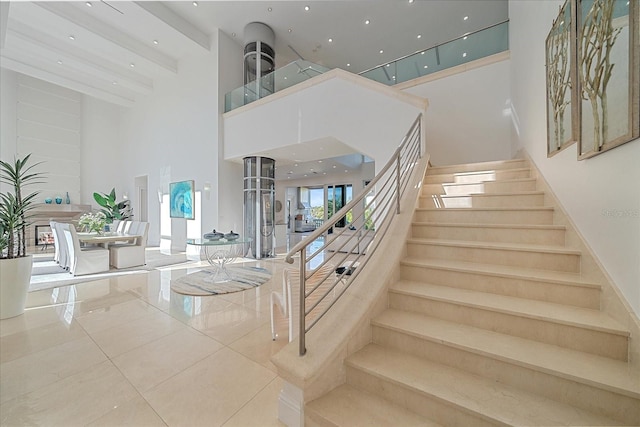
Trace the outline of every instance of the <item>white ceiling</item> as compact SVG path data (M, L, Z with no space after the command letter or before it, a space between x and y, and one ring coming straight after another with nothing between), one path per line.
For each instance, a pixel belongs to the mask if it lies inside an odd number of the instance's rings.
M0 66L69 88L122 106L132 106L137 97L152 93L155 79L176 74L180 61L189 56L210 54L210 37L219 28L238 42L238 49L242 49L244 25L256 21L263 22L272 27L276 36L276 66L281 67L298 58L294 50L305 59L332 68L339 67L356 73L508 19L508 0L416 0L410 4L408 0L278 1L200 1L195 6L193 1L150 2L107 1L28 2L24 1L2 2ZM321 158L346 156L345 145L335 141L322 141L308 147L322 147L332 154ZM308 160L288 155L282 159L283 164L303 163ZM264 153L277 159L290 150L279 153Z

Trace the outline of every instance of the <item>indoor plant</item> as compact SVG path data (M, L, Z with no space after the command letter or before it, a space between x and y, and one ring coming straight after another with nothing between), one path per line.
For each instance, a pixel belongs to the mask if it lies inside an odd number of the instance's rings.
M105 216L108 224L110 224L115 220L125 220L129 219L133 216L129 200L124 200L120 202L116 202L116 197L115 188L113 188L109 194L105 193L101 194L96 192L92 194L97 203L103 208L101 211Z
M40 163L27 166L30 154L21 159L14 159L13 164L0 160L0 182L9 187L8 191L0 193L0 319L21 315L24 311L27 291L30 281L32 266L32 256L26 254L26 232L29 225L31 213L35 206L34 201L39 192L34 192L24 195L24 187L29 185L42 183L43 174L34 170Z

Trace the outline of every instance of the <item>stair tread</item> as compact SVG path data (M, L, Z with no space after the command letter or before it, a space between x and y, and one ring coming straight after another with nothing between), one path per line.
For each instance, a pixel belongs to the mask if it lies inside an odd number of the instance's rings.
M562 254L581 255L581 251L565 248L567 247L556 245L538 245L518 243L487 242L437 239L413 238L409 238L406 243L421 244L425 244L441 246L479 248L521 251L540 252L544 252Z
M533 206L531 207L482 207L460 208L421 208L419 207L415 208L415 211L444 211L442 212L451 211L464 211L468 212L473 211L534 211L538 210L545 211L552 211L555 209L551 206Z
M374 344L370 344L348 358L346 363L353 368L361 370L375 376L423 393L435 396L439 399L469 410L487 419L511 425L614 425L619 423L610 419L586 412L575 407L564 404L450 367L432 362L395 350Z
M449 198L474 197L481 197L510 196L533 195L542 195L546 194L542 191L515 191L511 192L484 193L470 194L456 194L450 195L448 194L438 195L439 198ZM419 197L427 199L432 197L434 195L422 195ZM443 185L448 184L452 184L459 185L456 183L443 183ZM505 182L504 180L498 182ZM494 182L493 180L489 182Z
M441 425L427 419L377 395L356 388L345 383L321 397L305 405L305 410L310 409L337 426L368 427L384 427L393 425L408 426L441 427Z
M410 257L406 257L401 261L401 265L422 266L443 269L448 269L476 274L495 275L518 279L527 279L557 283L565 285L587 287L601 289L600 285L591 282L583 278L579 273L575 273L535 269L523 267L518 267L494 264L485 264L454 260L429 259Z
M489 169L472 171L462 172L448 172L437 174L439 173L432 173L430 174L427 172L426 176L435 176L446 175L463 176L474 175L490 173L494 172L517 171L531 171L530 167L513 167L515 168L501 169L496 170L494 169ZM439 167L435 167L427 169L432 171L437 169ZM449 167L448 165L443 167Z
M443 301L447 301L471 307L476 307L509 314L558 323L624 336L629 336L629 332L622 325L606 314L596 310L542 301L526 299L515 297L437 285L414 281L400 280L391 286L390 291L410 295Z
M481 228L504 229L520 229L543 230L566 230L566 226L562 225L531 224L493 224L471 223L454 223L436 222L414 221L413 220L412 225L417 226L451 227L468 228Z
M381 326L456 347L465 349L525 367L531 368L626 395L640 400L640 372L634 372L628 363L579 351L486 330L431 317L423 314L394 309L388 309L371 322L372 324Z
M441 169L459 168L462 169L473 167L485 167L489 168L493 165L507 165L511 163L515 164L518 163L527 163L526 159L509 159L505 160L499 160L484 162L478 162L457 164L447 165L441 165L429 166L427 170L428 175L430 171L435 172ZM471 171L461 171L464 172L473 172ZM499 170L505 170L504 168Z

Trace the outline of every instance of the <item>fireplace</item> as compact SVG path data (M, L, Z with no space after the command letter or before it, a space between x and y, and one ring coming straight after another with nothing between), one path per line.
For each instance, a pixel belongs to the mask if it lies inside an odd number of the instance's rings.
M50 227L50 221L65 222L74 222L81 214L91 211L91 205L67 204L54 205L48 204L37 204L31 217L31 224L27 231L27 241L31 250L38 248L46 249L46 245L53 244L53 238L52 231Z
M35 246L44 246L43 250L46 249L48 245L53 245L54 243L53 231L49 225L35 225L34 242Z

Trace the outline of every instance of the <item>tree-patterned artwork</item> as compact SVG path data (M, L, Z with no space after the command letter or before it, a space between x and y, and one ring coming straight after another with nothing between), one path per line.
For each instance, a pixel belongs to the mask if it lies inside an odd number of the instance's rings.
M572 129L572 78L571 74L572 58L572 46L571 41L573 36L572 27L571 4L568 0L560 9L559 15L554 21L550 32L546 40L546 65L547 87L547 149L548 157L575 142Z

